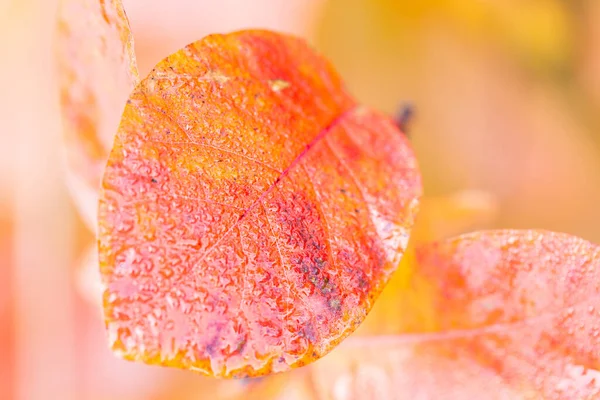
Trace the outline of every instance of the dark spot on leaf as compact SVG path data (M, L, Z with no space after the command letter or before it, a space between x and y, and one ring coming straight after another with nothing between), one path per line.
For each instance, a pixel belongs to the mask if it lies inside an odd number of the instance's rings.
M314 328L312 324L313 323L308 322L303 328L301 331L302 336L303 336L308 339L311 343L315 343L316 341L316 336Z
M217 335L215 335L215 337L206 345L205 350L207 354L211 357L216 357L217 355L217 345L219 340Z
M247 342L247 336L243 336L238 342L236 346L235 351L237 353L241 353L245 347Z
M358 284L359 288L363 289L367 287L368 286L368 282L362 274L358 276Z
M340 310L341 308L341 303L339 299L337 298L333 298L328 301L328 305L330 309L336 312Z

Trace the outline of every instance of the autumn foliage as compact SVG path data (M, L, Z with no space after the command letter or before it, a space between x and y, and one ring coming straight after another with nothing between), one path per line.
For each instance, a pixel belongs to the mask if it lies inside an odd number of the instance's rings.
M98 225L100 268L104 286L104 307L108 336L113 352L127 359L191 370L218 377L242 377L263 375L303 366L338 349L310 367L305 375L316 398L448 398L452 399L501 398L593 399L600 394L599 358L600 338L600 248L579 238L553 232L507 230L478 232L432 243L422 242L435 227L426 216L415 225L422 190L420 173L408 140L387 116L358 104L347 92L335 69L301 39L259 29L206 37L165 58L139 85L126 18L119 1L89 1L80 14L103 21L98 37L112 38L101 53L102 66L74 51L60 53L67 140L82 161L73 164L77 173L93 188L100 163L106 163L100 194ZM368 334L341 341L358 328L372 308L379 317L378 305L393 322L390 334L376 336L367 319ZM76 25L67 5L61 19L63 49L77 48ZM125 77L112 92L95 85L101 79L115 85L116 76ZM391 278L395 289L381 303L374 304ZM116 134L109 157L96 141L111 139ZM122 112L120 125L110 121Z
M360 324L398 263L407 244L421 190L418 169L406 139L389 118L358 105L345 92L337 73L301 40L265 31L249 31L211 36L167 58L137 87L128 101L105 174L100 209L100 263L107 290L104 299L112 347L126 357L198 370L205 373L225 376L266 374L305 364L325 354Z
M85 222L95 228L98 192L107 158L112 146L125 101L139 79L133 46L133 40L126 15L120 0L61 0L58 17L57 50L60 89L68 169L67 181Z
M542 231L521 231L505 230L478 232L420 246L417 252L417 261L406 286L398 295L398 300L411 296L421 298L418 307L400 310L394 317L409 331L413 320L424 321L422 331L401 335L354 337L345 342L329 356L315 365L312 375L320 398L369 399L393 398L398 399L432 398L455 399L596 399L600 389L598 378L600 335L598 292L600 288L600 247L568 235Z

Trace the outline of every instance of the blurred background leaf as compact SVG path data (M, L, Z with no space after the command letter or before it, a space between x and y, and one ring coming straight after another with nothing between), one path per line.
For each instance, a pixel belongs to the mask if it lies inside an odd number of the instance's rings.
M395 313L396 320L408 322L394 335L351 337L312 367L312 383L316 399L348 400L353 399L443 399L452 400L475 399L596 399L600 393L598 345L599 341L599 303L600 247L570 235L530 230L503 230L478 232L419 246L413 270L401 291L422 301L409 308L400 303ZM416 332L411 331L410 323L420 319L424 322Z

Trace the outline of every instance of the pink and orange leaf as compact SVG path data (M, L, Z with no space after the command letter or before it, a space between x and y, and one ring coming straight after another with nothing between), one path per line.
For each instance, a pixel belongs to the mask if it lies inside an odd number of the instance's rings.
M356 103L331 65L300 39L267 31L243 31L225 35L213 35L194 43L166 58L135 88L127 103L103 179L99 220L99 251L107 328L113 350L125 358L149 363L183 368L221 377L257 376L302 366L325 355L361 323L398 265L409 239L421 192L421 179L413 153L406 139L389 117Z
M120 0L60 0L59 5L56 44L57 73L60 89L61 111L63 122L69 188L84 220L92 230L96 229L98 195L105 166L128 95L139 80L131 33L128 20Z

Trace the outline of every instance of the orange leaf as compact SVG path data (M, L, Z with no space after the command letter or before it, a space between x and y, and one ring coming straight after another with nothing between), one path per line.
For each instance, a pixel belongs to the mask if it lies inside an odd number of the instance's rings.
M58 70L61 93L61 109L64 125L68 167L68 183L82 215L91 228L95 230L98 194L104 169L127 97L139 79L133 48L133 41L128 22L120 0L62 0L59 5L58 20L57 50Z
M596 399L600 394L600 295L600 247L569 235L539 231L517 231L508 230L474 233L423 247L418 252L418 263L415 279L428 281L434 289L428 312L435 315L437 332L403 335L350 339L335 352L315 365L313 372L321 398L350 399L386 398L403 399L427 398L462 399ZM403 314L413 310L399 310L399 318L404 318Z
M105 311L112 349L126 358L196 370L206 374L226 377L266 374L304 365L322 356L354 330L364 318L400 260L412 226L421 190L420 176L412 150L391 119L356 104L329 63L299 39L266 31L244 31L226 35L214 35L192 44L161 62L133 93L126 108L104 178L100 215L100 262L105 286Z

